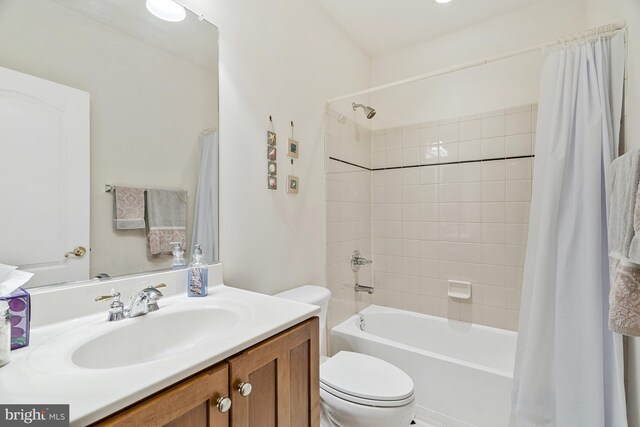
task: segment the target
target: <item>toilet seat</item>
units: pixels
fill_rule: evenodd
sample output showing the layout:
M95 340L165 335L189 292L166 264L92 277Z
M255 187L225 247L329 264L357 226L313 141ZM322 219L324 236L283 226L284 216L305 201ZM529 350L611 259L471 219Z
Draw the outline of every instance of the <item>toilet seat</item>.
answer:
M397 401L365 399L360 397L348 394L332 388L321 383L320 386L321 390L324 391L333 396L344 401L359 405L384 408L398 408L410 404L414 399L414 395L412 394L406 398Z
M410 377L404 372L395 366L385 361L365 354L343 351L338 353L320 366L320 388L334 396L350 402L362 405L380 407L400 407L411 403L414 399L413 393L414 385Z

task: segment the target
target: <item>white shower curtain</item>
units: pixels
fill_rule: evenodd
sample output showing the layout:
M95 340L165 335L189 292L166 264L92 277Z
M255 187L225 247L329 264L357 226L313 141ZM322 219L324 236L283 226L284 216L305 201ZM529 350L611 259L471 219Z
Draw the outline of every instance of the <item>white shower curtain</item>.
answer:
M620 32L612 37L593 39L557 49L548 54L543 67L540 91L533 190L529 236L525 266L512 404L511 425L521 427L537 426L627 427L624 391L621 336L611 333L607 326L609 282L607 254L606 182L610 161L617 156L618 150L624 74L624 34Z
M200 167L197 186L195 205L193 238L192 239L193 244L200 244L203 252L204 262L209 263L214 262L218 255L218 250L216 234L218 230L218 131L202 133L199 138L200 158Z

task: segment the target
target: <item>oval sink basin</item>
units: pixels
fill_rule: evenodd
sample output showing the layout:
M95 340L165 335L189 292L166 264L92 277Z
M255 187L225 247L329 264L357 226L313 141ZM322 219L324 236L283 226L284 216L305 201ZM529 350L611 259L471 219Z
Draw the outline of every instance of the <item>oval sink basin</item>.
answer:
M71 359L74 364L80 367L94 369L108 369L145 363L179 354L228 334L231 328L239 323L240 317L235 312L218 308L207 308L168 313L154 312L147 315L121 321L122 325L115 323L119 328L96 337L82 345L72 353Z

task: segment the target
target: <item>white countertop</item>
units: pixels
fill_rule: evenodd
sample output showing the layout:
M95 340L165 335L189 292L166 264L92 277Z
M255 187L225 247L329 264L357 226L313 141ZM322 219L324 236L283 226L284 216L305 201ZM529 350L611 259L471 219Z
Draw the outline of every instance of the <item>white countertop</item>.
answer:
M107 416L263 340L316 315L320 311L317 307L220 285L210 287L208 296L203 298L189 298L183 294L165 297L159 301L160 310L140 317L114 322L106 322L108 304L102 305L101 312L32 328L30 346L11 352L11 362L0 369L0 402L4 404L70 404L70 420L72 426L84 426ZM231 309L241 315L239 323L208 344L204 343L179 353L149 362L109 369L88 369L77 366L71 360L72 352L90 339L117 328L126 326L126 322L144 322L157 315L168 314L185 308L194 309L214 307ZM127 352L127 343L123 342L121 348L114 348L113 352ZM194 324L193 328L208 328L207 324Z

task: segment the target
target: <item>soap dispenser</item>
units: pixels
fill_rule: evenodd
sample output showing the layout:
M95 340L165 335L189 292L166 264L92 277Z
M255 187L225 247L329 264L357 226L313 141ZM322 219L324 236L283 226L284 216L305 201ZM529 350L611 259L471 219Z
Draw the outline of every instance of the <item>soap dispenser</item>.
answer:
M203 262L203 256L201 248L199 244L195 244L192 259L189 265L188 280L188 297L205 297L208 293L208 269Z
M171 269L179 269L185 267L184 252L182 247L181 242L172 242L169 244L173 245L173 257Z

